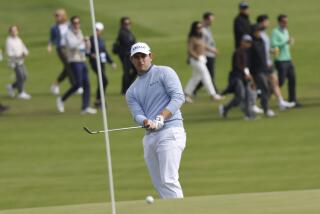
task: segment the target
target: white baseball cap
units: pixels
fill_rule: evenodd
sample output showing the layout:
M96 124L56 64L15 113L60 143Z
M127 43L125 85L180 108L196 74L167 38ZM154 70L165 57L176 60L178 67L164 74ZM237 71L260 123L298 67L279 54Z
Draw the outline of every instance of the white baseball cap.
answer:
M100 22L97 22L95 25L96 30L102 31L104 29L104 25Z
M246 34L244 35L243 35L241 40L244 41L248 42L252 42L252 37L250 35Z
M139 43L134 43L136 44L132 45L131 50L131 56L132 56L137 53L140 53L147 54L147 55L151 53L150 47L145 43L141 42L137 42Z

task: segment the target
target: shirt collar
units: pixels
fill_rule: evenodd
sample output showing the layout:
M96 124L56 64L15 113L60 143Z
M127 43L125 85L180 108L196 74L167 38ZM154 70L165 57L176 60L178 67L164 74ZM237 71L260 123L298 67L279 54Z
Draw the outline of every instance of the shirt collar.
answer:
M145 76L148 72L149 74L149 72L153 66L153 64L151 64L147 71L142 74L139 74L137 71L138 76L141 77Z

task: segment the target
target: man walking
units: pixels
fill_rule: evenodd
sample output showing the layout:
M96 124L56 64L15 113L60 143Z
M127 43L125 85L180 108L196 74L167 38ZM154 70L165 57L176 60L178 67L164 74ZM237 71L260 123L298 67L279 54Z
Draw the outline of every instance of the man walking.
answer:
M112 69L116 69L116 65L113 61L107 50L105 43L105 42L102 37L102 33L104 29L104 25L100 22L97 22L95 25L97 37L99 53L100 55L101 73L102 75L103 89L105 93L106 89L106 88L108 84L108 79L106 75L106 63L110 64L112 68ZM94 35L90 36L90 46L91 46L89 54L89 62L91 66L92 69L97 76L97 82L96 99L94 103L95 108L101 108L102 103L101 102L99 83L98 72L98 67L96 61L96 52L94 42Z
M264 114L268 117L272 117L276 115L275 114L269 107L269 87L267 79L267 74L268 70L266 56L265 46L263 41L261 37L261 34L262 28L257 25L254 25L253 28L252 32L253 38L252 46L250 49L250 69L251 75L252 75L256 85L257 89L261 89L261 95L260 99Z
M273 92L277 99L278 99L278 103L280 110L285 110L285 109L294 107L295 104L293 103L288 102L283 99L279 85L279 82L276 74L271 56L271 53L275 53L275 48L271 49L270 40L270 39L266 31L269 26L269 20L268 15L264 14L257 16L257 25L262 29L261 33L261 37L264 43L267 63L267 77L270 84Z
M228 113L231 109L240 105L245 115L245 120L251 120L255 118L254 112L252 110L253 103L251 103L250 96L252 93L252 76L250 75L248 55L247 52L251 47L252 43L252 39L250 35L244 35L241 41L240 46L233 54L232 61L232 70L229 75L229 79L227 88L230 92L233 91L234 97L230 102L225 105L219 105L219 113L222 118L227 118Z
M278 22L279 26L273 30L271 39L271 43L273 48L277 48L279 51L278 55L275 58L275 65L278 72L279 84L281 88L284 84L286 79L288 79L289 102L294 102L296 107L301 107L301 103L297 102L296 93L296 82L294 64L293 66L290 50L290 45L292 45L294 41L292 37L291 38L287 29L288 21L288 17L284 14L280 14L278 17Z
M214 86L217 92L217 88L215 82L215 61L216 55L218 52L215 41L212 35L210 28L215 18L213 13L211 12L205 12L203 15L202 28L202 32L204 43L214 51L206 51L205 55L207 60L206 64ZM201 82L200 82L194 92L195 95L199 89L203 86Z
M161 198L183 198L183 192L179 180L179 169L181 157L186 143L186 135L183 126L183 121L180 108L185 101L185 98L179 78L172 68L165 66L152 65L153 56L148 45L144 43L135 43L131 49L131 60L138 73L138 77L135 82L131 85L126 94L126 99L134 119L138 124L146 127L146 133L143 139L144 153L144 158L150 174L153 184Z
M65 35L68 30L69 25L66 11L63 9L60 9L56 10L54 15L56 23L51 27L50 32L50 37L47 49L49 53L51 53L54 45L55 47L56 45L56 51L58 56L60 60L63 65L63 68L61 72L54 83L52 84L51 88L51 92L56 95L59 95L60 91L60 90L59 86L62 81L68 77L70 84L73 84L72 72L69 64L67 60L66 52L65 47L65 43L63 39Z
M72 95L81 87L83 88L82 101L82 110L81 114L94 114L97 112L96 109L89 107L90 99L90 86L88 74L88 70L85 62L86 60L86 52L88 52L90 45L89 39L85 39L82 33L80 26L80 19L78 16L74 16L70 19L71 25L65 36L66 45L68 62L69 62L73 73L74 79L74 84L64 93L62 97L58 97L56 102L58 111L62 113L64 112L64 102Z
M239 12L238 16L234 19L234 23L233 27L235 43L235 49L237 49L240 45L243 35L252 33L251 32L251 25L249 17L249 4L246 2L241 2L239 5Z

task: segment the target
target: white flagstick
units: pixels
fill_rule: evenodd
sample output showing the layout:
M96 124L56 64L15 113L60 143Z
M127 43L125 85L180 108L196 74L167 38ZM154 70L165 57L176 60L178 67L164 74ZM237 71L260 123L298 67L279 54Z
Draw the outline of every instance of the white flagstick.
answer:
M107 115L105 103L105 99L103 87L102 73L101 69L100 58L98 43L95 25L95 17L93 0L90 0L90 10L92 22L92 27L94 39L94 43L96 55L96 61L98 70L98 74L100 93L101 100L102 106L103 122L104 126L104 130L108 130L107 117ZM112 212L112 214L116 214L115 198L114 189L113 178L112 169L111 152L110 147L109 136L108 132L104 132L105 137L106 151L106 156L108 167L109 183L110 193Z

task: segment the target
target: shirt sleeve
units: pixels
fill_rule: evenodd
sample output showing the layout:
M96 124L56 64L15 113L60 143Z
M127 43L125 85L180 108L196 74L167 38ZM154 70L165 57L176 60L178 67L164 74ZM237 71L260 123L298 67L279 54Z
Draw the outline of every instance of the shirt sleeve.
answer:
M181 83L178 76L174 70L170 68L166 68L168 69L164 72L163 79L163 83L166 91L170 97L170 101L166 108L168 110L173 114L181 108L181 107L185 101L185 96L182 88Z
M55 39L55 32L54 27L51 27L50 30L49 44L54 45Z
M6 50L8 57L17 57L15 55L15 51L13 50L12 45L10 39L7 39L6 42Z
M126 96L126 100L132 115L136 123L142 126L144 125L143 122L146 118L147 119L141 106L134 95L132 90L127 90Z

